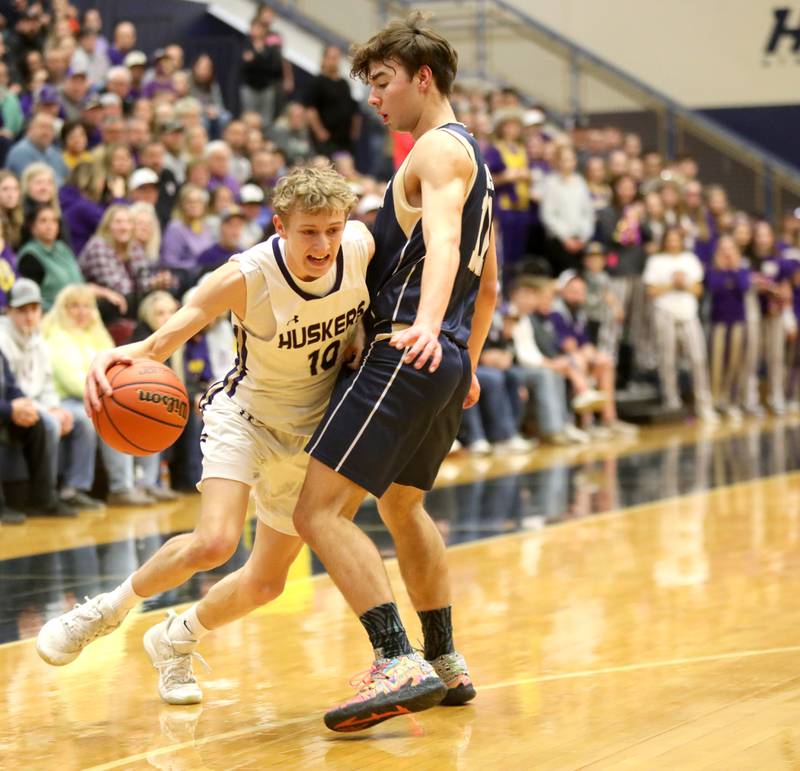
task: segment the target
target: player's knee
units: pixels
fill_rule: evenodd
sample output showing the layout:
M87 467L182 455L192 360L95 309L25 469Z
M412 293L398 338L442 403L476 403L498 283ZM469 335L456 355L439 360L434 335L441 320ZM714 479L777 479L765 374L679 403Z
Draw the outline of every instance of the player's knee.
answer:
M282 594L285 586L285 579L279 579L265 580L257 576L245 576L242 585L241 590L248 599L253 607L259 607L268 603L276 599Z
M412 517L424 515L423 496L416 491L398 491L390 489L378 502L379 513L384 522L389 525L394 522L400 522Z
M210 569L223 564L234 554L239 540L238 534L234 536L229 534L217 534L209 536L199 536L192 540L188 555L188 561L195 567L199 569Z
M302 540L312 546L316 535L316 529L314 525L313 518L309 513L298 507L293 514L293 524L296 531Z

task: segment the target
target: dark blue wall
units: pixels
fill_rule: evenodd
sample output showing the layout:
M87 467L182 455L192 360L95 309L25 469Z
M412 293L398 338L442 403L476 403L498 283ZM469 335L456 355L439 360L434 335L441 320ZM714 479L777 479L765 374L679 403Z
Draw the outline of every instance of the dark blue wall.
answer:
M700 112L718 121L727 127L741 134L765 149L774 153L796 167L800 169L800 142L797 135L800 130L800 105L782 105L745 108L729 108L701 110Z
M243 45L245 40L244 36L206 12L205 6L181 0L139 0L135 3L124 0L78 0L74 3L81 11L94 7L100 11L103 19L103 34L111 41L115 24L123 20L129 20L135 24L138 34L137 48L150 55L157 48L176 42L185 48L187 68L200 53L208 53L214 62L216 74L229 108L238 111L238 70Z

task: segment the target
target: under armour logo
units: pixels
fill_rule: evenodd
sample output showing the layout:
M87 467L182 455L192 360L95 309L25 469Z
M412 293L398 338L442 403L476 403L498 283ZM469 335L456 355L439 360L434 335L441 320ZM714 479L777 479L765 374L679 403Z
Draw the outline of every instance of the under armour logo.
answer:
M294 324L299 323L300 319L298 315L295 315L286 322L287 326L290 324Z

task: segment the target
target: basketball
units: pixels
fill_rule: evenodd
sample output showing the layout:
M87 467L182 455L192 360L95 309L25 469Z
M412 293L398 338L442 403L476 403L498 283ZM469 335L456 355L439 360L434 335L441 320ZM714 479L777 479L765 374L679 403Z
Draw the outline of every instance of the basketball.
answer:
M106 374L113 391L101 398L101 410L93 412L93 423L100 437L112 448L131 455L144 456L160 452L173 444L182 432L188 419L190 404L186 389L172 369L165 365L154 361L142 360L129 365L117 364L108 369Z

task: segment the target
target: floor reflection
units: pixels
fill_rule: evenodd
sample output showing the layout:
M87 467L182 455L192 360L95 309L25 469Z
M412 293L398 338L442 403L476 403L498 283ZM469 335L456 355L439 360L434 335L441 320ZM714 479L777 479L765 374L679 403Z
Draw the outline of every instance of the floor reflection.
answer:
M428 495L427 506L449 545L525 530L533 530L557 522L671 498L757 478L776 475L800 469L800 426L779 424L765 431L758 424L737 435L719 438L698 434L695 443L684 444L677 438L658 450L626 455L612 445L601 459L553 466L528 473L482 479L478 465L474 482L436 489ZM110 589L139 566L174 533L169 533L0 561L0 643L34 636L44 621L84 598ZM703 545L705 511L700 497L696 508L664 509L659 525L662 556L654 567L654 581L661 586L685 586L702 583L709 570ZM145 604L148 610L198 599L223 575L239 568L247 560L255 529L251 521L232 560L215 571L199 574L181 587L153 598ZM357 519L386 556L394 554L391 540L382 525L374 502L365 503ZM753 540L764 540L769 526L754 510ZM323 570L315 558L310 565L314 574ZM571 610L558 623L570 627ZM590 619L592 609L582 608L579 615Z

